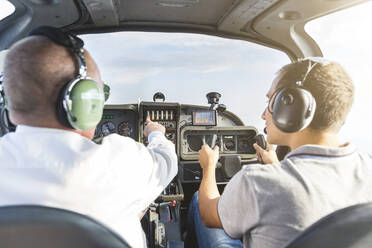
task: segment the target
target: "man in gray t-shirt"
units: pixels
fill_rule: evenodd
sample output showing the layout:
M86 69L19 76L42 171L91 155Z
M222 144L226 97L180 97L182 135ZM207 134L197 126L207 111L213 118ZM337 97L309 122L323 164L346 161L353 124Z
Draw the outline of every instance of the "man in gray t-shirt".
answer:
M356 147L351 144L340 144L337 135L353 103L354 89L352 82L341 66L336 63L315 58L308 58L285 66L280 70L267 95L269 102L262 116L266 126L268 143L289 147L291 151L280 163L271 144L266 150L255 145L259 159L263 164L248 165L235 175L227 185L222 195L219 194L215 179L215 168L219 155L217 146L213 149L206 145L199 152L199 161L203 171L203 177L199 190L199 194L194 196L190 209L191 225L195 226L199 247L276 247L281 247L310 225L322 217L341 208L360 203L372 201L370 190L372 186L372 157L358 153Z

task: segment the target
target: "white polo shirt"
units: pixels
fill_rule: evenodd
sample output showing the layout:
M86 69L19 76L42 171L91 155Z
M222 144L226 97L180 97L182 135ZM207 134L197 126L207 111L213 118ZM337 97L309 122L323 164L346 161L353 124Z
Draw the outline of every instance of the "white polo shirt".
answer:
M15 133L10 133L0 138L0 205L35 204L67 209L88 215L105 224L124 237L132 247L144 247L145 243L139 219L140 214L161 192L177 174L177 160L174 145L159 132L150 133L148 148L132 139L114 134L105 137L100 145L76 133L57 129L41 128L26 126L18 126Z

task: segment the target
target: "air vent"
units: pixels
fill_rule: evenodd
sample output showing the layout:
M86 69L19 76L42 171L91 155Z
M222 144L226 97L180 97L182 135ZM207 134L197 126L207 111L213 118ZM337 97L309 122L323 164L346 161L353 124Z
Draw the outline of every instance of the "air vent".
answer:
M60 0L30 0L32 3L40 5L51 5L58 4L62 1Z
M185 7L189 7L194 4L198 4L199 2L199 0L163 0L158 2L157 5L164 7L176 7L180 8Z
M157 2L167 3L182 4L194 4L199 3L199 0L162 0L164 1L159 1Z

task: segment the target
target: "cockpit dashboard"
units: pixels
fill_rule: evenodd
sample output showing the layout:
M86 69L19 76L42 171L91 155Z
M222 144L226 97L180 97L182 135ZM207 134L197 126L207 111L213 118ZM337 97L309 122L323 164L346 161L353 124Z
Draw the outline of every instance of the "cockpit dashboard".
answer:
M245 164L257 162L257 157L253 145L256 141L255 137L259 134L257 130L254 126L245 126L239 117L227 110L220 111L214 110L207 106L191 105L175 103L161 102L141 102L138 104L112 105L106 105L104 109L102 119L97 126L95 134L94 141L98 143L106 136L114 133L131 138L146 145L148 142L143 133L144 124L148 115L152 121L156 121L165 126L166 130L165 137L175 144L176 151L179 163L179 171L178 175L179 179L182 183L196 183L200 182L202 174L201 168L198 162L198 152L204 143L212 146L219 145L221 159L218 166L217 173L217 181L220 183L227 183L236 170L237 171Z

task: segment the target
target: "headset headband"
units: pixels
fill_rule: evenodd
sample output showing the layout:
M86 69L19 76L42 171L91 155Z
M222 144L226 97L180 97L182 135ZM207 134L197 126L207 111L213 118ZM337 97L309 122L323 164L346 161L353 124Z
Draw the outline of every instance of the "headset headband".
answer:
M296 86L300 87L304 87L306 80L311 71L319 64L322 66L325 66L331 63L332 62L322 57L307 57L303 59L300 59L299 62L309 61L308 62L308 66L307 70L305 74L302 78L303 79L296 82Z
M306 73L302 77L302 79L295 81L294 85L287 85L276 89L274 93L269 100L268 105L268 109L270 113L273 113L272 106L276 96L278 92L280 92L282 89L287 88L291 86L295 87L304 88L305 90L305 83L310 73L318 64L322 66L330 65L331 61L326 59L322 57L305 57L307 58L300 59L296 62L303 62L308 61L308 65ZM280 72L282 69L278 71Z
M316 108L316 101L310 90L307 89L307 79L314 68L319 65L324 66L329 64L332 62L319 57L308 57L294 62L297 66L291 70L286 70L289 65L286 66L281 69L285 74L279 80L286 80L284 86L278 88L270 97L267 109L272 115L275 126L284 132L289 133L300 131L310 125L314 117ZM291 75L296 77L289 77L284 76L291 71ZM276 85L280 85L279 81Z
M69 48L73 50L74 54L76 54L78 58L79 68L78 75L66 85L66 93L63 99L63 106L68 114L74 122L76 118L72 113L70 106L70 99L71 91L76 84L82 79L86 79L87 73L87 68L86 61L83 48L84 44L83 40L82 40L75 35L69 32L65 31L65 32L58 28L47 26L40 26L30 31L29 36L33 36L38 35L45 36L55 43L62 46Z
M63 31L62 29L49 26L40 26L33 29L29 32L27 36L33 36L38 35L47 37L55 43L60 45L66 47L74 49L79 49L83 48L84 44L83 40L82 40L78 37L70 32L66 31Z
M3 83L4 79L2 78L4 78L3 74L0 74L0 104L2 104L4 100L4 95L5 95L3 91Z
M79 66L79 75L76 77L80 77L82 79L86 77L87 68L84 54L84 50L83 48L84 44L83 40L78 37L70 32L66 31L62 31L61 29L53 27L47 26L42 26L35 28L30 31L27 36L34 36L38 35L40 36L44 36L48 38L55 43L62 46L72 49L78 58Z
M36 36L34 35L44 36L48 38L55 43L64 47L72 49L78 58L79 66L79 70L77 78L83 79L87 77L87 68L86 61L83 48L84 44L84 41L72 33L68 31L63 31L62 29L49 26L41 26L33 29L29 32L27 36ZM104 89L105 101L107 101L109 97L110 93L110 87L104 83ZM70 85L73 86L75 85Z

